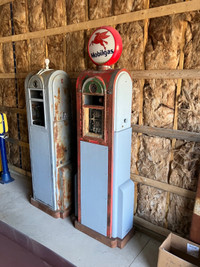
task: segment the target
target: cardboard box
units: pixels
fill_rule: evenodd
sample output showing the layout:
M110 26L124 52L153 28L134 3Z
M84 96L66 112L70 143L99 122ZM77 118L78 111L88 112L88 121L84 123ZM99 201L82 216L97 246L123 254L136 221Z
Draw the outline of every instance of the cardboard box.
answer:
M200 266L200 245L196 244L195 243L178 236L172 233L169 234L169 235L159 248L158 262L157 267L189 267Z

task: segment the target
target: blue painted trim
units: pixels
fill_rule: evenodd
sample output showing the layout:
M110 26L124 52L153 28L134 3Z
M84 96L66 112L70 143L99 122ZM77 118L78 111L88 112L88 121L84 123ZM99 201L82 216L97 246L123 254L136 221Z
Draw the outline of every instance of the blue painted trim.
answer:
M1 156L3 172L2 171L0 183L9 183L13 181L15 179L11 178L8 168L7 161L6 151L5 140L3 137L0 137L0 144Z

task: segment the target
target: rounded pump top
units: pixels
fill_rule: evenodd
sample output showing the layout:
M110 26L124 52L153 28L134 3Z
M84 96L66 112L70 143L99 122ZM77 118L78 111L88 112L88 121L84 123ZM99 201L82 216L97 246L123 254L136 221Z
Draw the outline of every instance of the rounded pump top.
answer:
M109 66L117 62L121 55L122 51L122 40L120 35L117 30L109 26L104 26L95 30L92 34L89 40L88 45L88 52L89 56L93 63L99 66Z

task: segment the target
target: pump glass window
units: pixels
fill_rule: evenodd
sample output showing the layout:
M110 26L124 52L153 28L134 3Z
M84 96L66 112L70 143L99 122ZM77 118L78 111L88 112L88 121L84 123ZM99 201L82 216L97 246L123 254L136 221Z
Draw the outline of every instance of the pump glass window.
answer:
M45 127L45 123L44 106L44 101L43 90L41 89L30 89L29 92L30 107L31 111L32 124L35 125Z
M83 136L88 137L103 139L104 139L104 128L105 106L105 90L103 82L96 77L91 77L93 78L89 78L84 82L82 91L83 93L82 97L83 109Z
M101 135L103 134L103 114L102 110L93 109L89 109L89 132L92 133L93 133Z
M45 126L44 119L44 111L43 102L40 102L32 101L32 122L34 125Z

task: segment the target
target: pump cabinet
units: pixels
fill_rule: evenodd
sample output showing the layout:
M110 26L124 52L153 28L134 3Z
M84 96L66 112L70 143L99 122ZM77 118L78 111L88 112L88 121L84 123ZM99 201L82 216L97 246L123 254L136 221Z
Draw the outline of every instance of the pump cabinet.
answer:
M26 98L27 114L29 137L31 164L33 195L31 199L31 203L54 217L65 217L69 214L71 206L71 186L72 182L71 151L71 113L69 83L68 75L63 70L53 70L46 68L48 69L43 69L36 73L32 72L26 77L25 84Z

